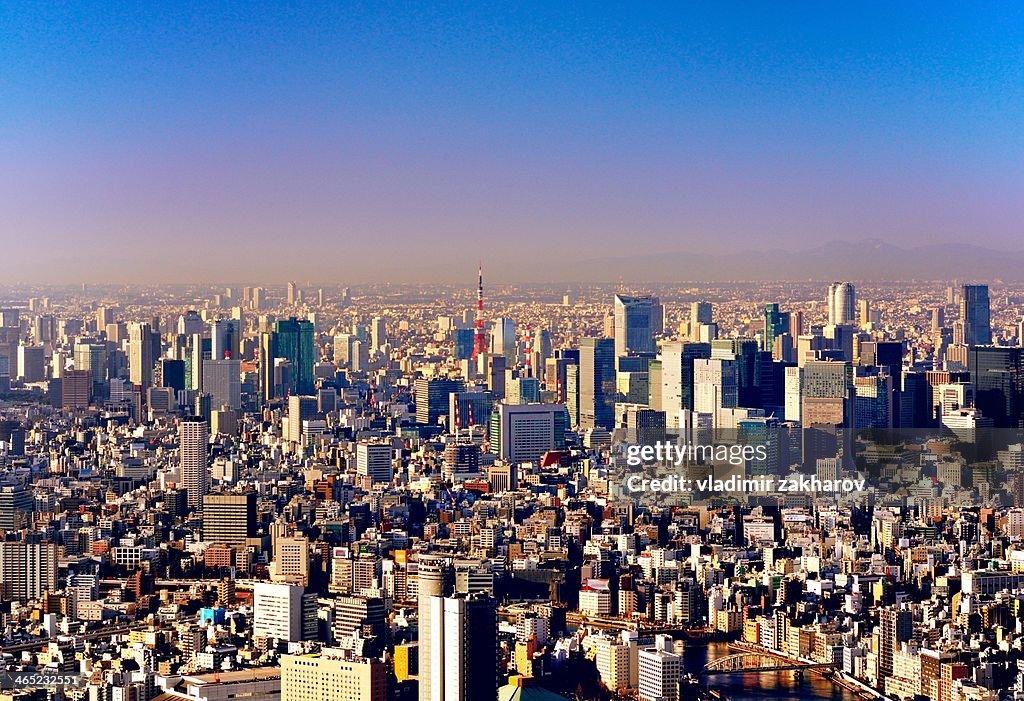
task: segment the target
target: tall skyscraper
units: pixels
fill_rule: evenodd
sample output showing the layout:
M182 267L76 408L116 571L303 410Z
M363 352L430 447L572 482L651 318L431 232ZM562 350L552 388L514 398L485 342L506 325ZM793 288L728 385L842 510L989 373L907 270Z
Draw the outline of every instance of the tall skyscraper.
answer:
M239 360L225 359L223 360L207 360L203 362L203 391L211 396L211 406L217 408L226 406L234 410L241 409L241 373Z
M503 356L510 361L514 361L516 354L516 332L515 325L512 319L503 317L499 317L493 321L491 329L491 342L490 353L497 355Z
M259 363L259 375L260 395L263 402L268 402L276 397L275 374L275 360L277 356L276 343L276 335L272 332L264 332L260 334L258 359Z
M662 380L661 401L661 408L666 414L667 426L671 429L679 429L679 412L685 409L694 410L693 379L694 359L711 357L711 346L707 343L671 342L662 345L661 354L661 376Z
M203 363L212 359L212 340L199 334L194 334L190 339L190 343L186 353L186 384L188 389L203 390Z
M713 323L713 306L711 302L703 301L691 302L690 315L690 322L691 326L695 326L699 324L709 324Z
M616 399L615 340L608 338L591 338L583 338L580 343L580 360L578 376L579 392L579 424L581 428L604 428L609 430L614 427L614 406Z
M18 346L17 363L18 377L25 382L40 382L46 378L45 367L46 363L45 358L45 352L43 346L34 346L22 344Z
M440 640L435 640L435 626L440 629L436 635L443 638L443 622L434 620L432 603L434 599L442 599L454 589L454 570L450 559L439 556L427 556L421 555L416 563L417 567L418 590L419 672L419 701L444 701L443 690L444 686L443 647Z
M974 384L975 405L984 417L992 419L995 428L1017 428L1024 427L1024 364L1022 358L1023 350L1019 347L985 346L970 347L968 357L970 380Z
M720 358L694 359L694 410L701 413L711 414L714 418L713 425L717 429L721 423L719 419L721 409L736 408L739 404L738 364L736 360Z
M314 393L314 383L313 366L316 359L316 352L313 339L313 324L307 320L300 320L294 317L284 320L278 320L275 325L275 347L276 357L287 359L291 363L292 369L290 385L288 389L288 394L301 394L310 395Z
M789 334L791 321L790 313L781 311L777 303L766 304L764 311L765 325L762 344L761 349L768 352L774 351L775 339L784 335Z
M854 408L855 392L853 378L853 367L850 363L838 361L807 361L802 369L801 400L800 410L803 441L803 461L805 466L815 466L818 458L834 458L841 453L847 462L851 457L854 423Z
M451 333L454 346L455 357L460 360L472 358L474 349L475 337L475 330L471 328L454 328Z
M94 384L92 372L88 370L71 370L64 373L61 383L62 409L83 409L88 407L91 401Z
M960 303L960 319L963 325L964 343L969 346L975 346L988 345L992 343L992 338L990 320L990 310L989 289L987 285L963 285Z
M371 346L374 351L378 351L387 341L386 327L384 319L380 317L373 317L370 326L370 332Z
M167 358L161 358L156 365L156 373L154 377L154 383L159 387L171 388L175 391L182 391L186 389L185 378L185 362L182 360L178 360Z
M206 323L197 311L190 310L179 316L177 324L177 334L186 337L196 334L204 334L206 327Z
M836 361L809 361L803 366L801 421L805 424L845 424L852 418L853 370L849 363Z
M444 378L418 378L414 385L416 410L416 422L422 424L436 424L441 417L447 414L449 407L449 393L463 391L464 385L463 381ZM486 417L476 417L480 422Z
M640 296L636 297L616 294L614 298L614 332L616 357L636 353L652 353L656 351L655 336L662 332L662 308L659 298L652 296Z
M74 345L74 364L76 370L87 370L91 373L93 384L101 384L106 381L107 372L106 361L107 356L105 344L81 339Z
M211 327L212 360L240 359L241 325L241 319L217 319Z
M834 282L829 286L827 295L828 323L835 326L846 324L857 324L856 309L856 291L853 284L846 282Z
M897 428L901 426L901 404L900 395L902 387L904 346L902 341L872 341L860 343L860 351L859 364L863 366L882 368L892 379L891 387L892 399L892 425Z
M880 641L879 660L879 675L883 678L893 675L894 669L894 658L900 647L900 643L909 640L913 633L912 611L893 608L883 608L879 614Z
M129 327L129 378L132 383L142 387L143 391L152 385L153 368L155 360L153 353L153 345L151 326L147 323L135 323Z
M445 582L426 581L428 594L424 593L423 571L421 562L419 601L420 613L420 701L496 701L498 685L497 611L494 600L485 594L453 595ZM432 593L439 589L443 592L439 594Z
M210 478L208 462L209 425L205 419L197 417L182 419L179 426L180 469L182 485L186 491L189 508L197 508L202 504L203 496L209 492Z
M302 440L303 422L309 421L315 418L318 412L318 404L316 396L290 395L288 402L288 440L293 443L298 443Z
M854 410L855 426L859 429L873 428L878 429L888 429L894 426L893 378L883 369L871 369L854 377L855 395Z

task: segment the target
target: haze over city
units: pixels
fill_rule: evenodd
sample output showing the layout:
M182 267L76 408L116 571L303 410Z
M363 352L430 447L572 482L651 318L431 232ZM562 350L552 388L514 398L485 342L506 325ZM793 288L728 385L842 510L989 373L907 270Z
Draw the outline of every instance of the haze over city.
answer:
M0 619L0 701L1024 701L1024 76L1024 8L1021 4L857 6L765 3L652 5L423 3L67 4L6 4L0 17Z
M967 242L996 251L1018 251L1024 217L1022 7L1012 3L950 9L938 17L927 4L852 9L768 6L576 8L522 2L511 6L436 6L358 3L285 9L272 2L247 5L245 10L187 5L132 7L75 4L46 7L14 3L0 20L2 62L0 228L9 244L0 260L0 276L11 282L110 281L132 282L338 280L355 283L391 278L460 283L465 261L487 260L493 281L617 280L624 274L615 261L625 256L630 278L642 278L646 265L627 260L639 256L811 250L827 242L878 239L903 247ZM699 265L702 276L728 280L731 266ZM798 278L815 274L791 265Z

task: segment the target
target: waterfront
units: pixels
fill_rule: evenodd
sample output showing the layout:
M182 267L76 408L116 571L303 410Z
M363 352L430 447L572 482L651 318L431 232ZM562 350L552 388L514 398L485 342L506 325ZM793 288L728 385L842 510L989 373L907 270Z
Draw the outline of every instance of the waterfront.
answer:
M719 691L731 701L773 701L777 699L830 699L834 701L857 701L858 695L816 674L804 673L799 681L795 672L768 672L727 675L716 675L708 680L710 688ZM736 652L726 643L710 643L706 644L687 644L684 653L684 671L697 675L708 662Z

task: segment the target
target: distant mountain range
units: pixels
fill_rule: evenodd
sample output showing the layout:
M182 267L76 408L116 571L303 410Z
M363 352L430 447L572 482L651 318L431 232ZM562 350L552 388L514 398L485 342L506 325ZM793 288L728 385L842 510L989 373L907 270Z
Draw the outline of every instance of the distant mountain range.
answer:
M1024 251L1001 251L968 244L938 244L903 248L879 239L868 239L860 242L837 241L802 250L765 249L728 253L689 253L680 251L617 257L605 257L562 263L548 272L552 278L581 282L610 281L642 282L705 281L757 281L847 279L856 281L933 280L1024 281ZM546 272L536 268L534 274Z

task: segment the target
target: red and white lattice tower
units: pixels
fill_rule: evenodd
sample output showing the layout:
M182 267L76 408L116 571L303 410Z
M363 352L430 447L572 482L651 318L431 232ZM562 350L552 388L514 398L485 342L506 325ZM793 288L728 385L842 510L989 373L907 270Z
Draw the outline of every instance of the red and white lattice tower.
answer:
M487 352L485 336L484 335L483 298L482 267L482 263L478 270L478 284L477 299L476 320L473 356L474 359Z
M526 377L533 377L532 359L533 351L533 337L531 324L527 323L525 327L524 342L526 347L525 350L525 359Z

